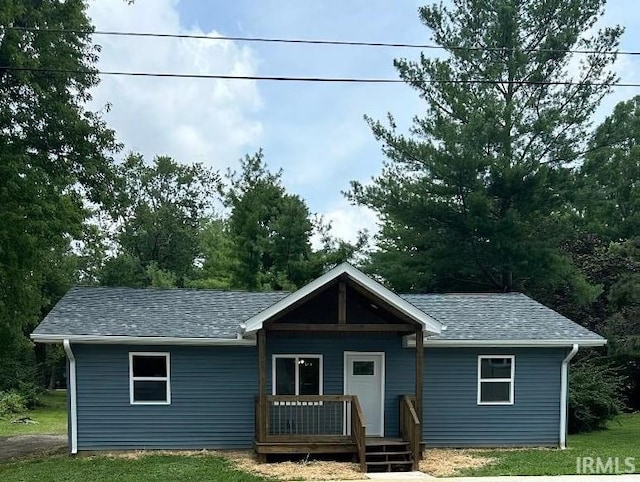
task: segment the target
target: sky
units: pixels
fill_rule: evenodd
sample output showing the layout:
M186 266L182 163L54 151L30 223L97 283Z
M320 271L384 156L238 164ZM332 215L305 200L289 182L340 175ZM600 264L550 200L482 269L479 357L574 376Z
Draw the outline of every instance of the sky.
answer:
M199 162L222 172L237 168L239 159L262 148L270 170L282 169L285 189L304 198L312 211L331 221L334 235L352 241L360 228L375 232L377 223L374 213L362 207L350 205L342 194L353 180L368 182L381 171L384 156L362 116L383 120L391 111L403 130L423 108L417 94L404 84L333 84L122 77L104 76L93 94L92 108L104 112L104 118L126 148L124 152L140 152L150 160L156 155L168 155L183 163ZM88 10L97 30L127 31L230 36L344 40L401 43L430 43L430 33L420 22L416 10L426 2L410 0L325 0L316 3L297 0L136 0L132 5L120 0L92 0ZM102 70L235 75L397 78L392 59L399 57L418 58L417 49L298 45L204 40L98 36L93 40L103 47L98 67ZM603 25L619 24L625 27L620 49L640 51L640 22L637 0L608 0ZM640 56L621 56L615 67L623 82L640 83ZM595 120L602 120L617 103L640 93L640 89L618 89L603 102Z

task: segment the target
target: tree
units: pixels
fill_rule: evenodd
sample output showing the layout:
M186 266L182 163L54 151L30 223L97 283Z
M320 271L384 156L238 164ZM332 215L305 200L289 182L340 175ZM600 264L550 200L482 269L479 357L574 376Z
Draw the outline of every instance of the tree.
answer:
M235 270L236 263L234 246L227 219L213 217L203 222L200 232L200 243L201 265L196 271L193 278L189 281L188 286L194 288L227 289L232 288L232 275Z
M221 192L225 206L231 210L224 232L229 234L232 261L224 264L232 269L230 284L233 288L287 290L298 288L317 277L328 267L349 259L367 242L364 234L355 245L334 239L330 233L331 226L312 216L304 200L297 195L287 193L281 182L282 171L271 173L263 159L263 152L242 159L240 172L230 171L227 176L227 184L222 187ZM322 245L320 249L314 250L310 239L315 232L320 235ZM225 238L218 236L219 240L226 244Z
M4 0L0 7L0 92L0 366L7 370L6 361L16 360L16 350L28 343L22 331L25 326L36 321L47 302L41 291L53 253L65 251L71 238L80 236L81 226L86 214L82 204L85 197L97 204L105 201L111 179L112 161L109 154L118 148L112 133L99 115L86 109L91 90L99 82L95 66L98 50L91 42L92 27L86 14L86 4L80 0L56 1ZM40 28L68 31L73 33L43 32ZM62 69L64 72L46 72L50 69Z
M442 4L419 8L420 18L448 55L443 58L429 58L423 54L418 61L399 59L394 62L401 78L426 102L424 116L416 117L408 134L400 133L391 114L388 125L366 118L387 157L382 173L367 186L353 181L349 198L378 212L382 221L377 251L372 254L371 267L398 290L523 290L531 293L579 276L558 247L563 238L570 165L581 156L590 117L616 77L609 69L616 56L606 53L617 48L621 28L605 28L590 36L588 32L603 12L604 0L553 0L542 2L525 2L518 0L455 0L451 9ZM578 58L569 51L577 48L594 52ZM574 60L578 61L578 70L570 75Z
M625 382L614 396L623 399L630 410L640 409L640 296L640 239L635 238L622 242L611 242L599 235L591 234L580 234L573 239L566 242L562 248L593 290L593 301L587 304L578 302L574 297L569 285L555 291L543 301L547 304L571 319L604 336L608 342L605 348L597 350L603 358L601 362L614 367L617 372L625 377ZM578 389L576 396L588 401L594 394L582 393ZM580 384L586 391L590 385ZM603 392L598 392L598 398Z
M151 284L166 286L173 281L181 287L193 271L195 261L199 253L199 235L200 225L212 209L214 200L213 194L217 192L219 178L217 174L200 164L182 165L167 157L156 157L151 165L147 165L141 155L131 154L118 169L118 186L111 211L119 226L117 239L121 254L106 264L102 284L124 284L136 286Z
M282 172L271 173L262 159L264 154L260 151L253 156L246 156L241 160L241 172L230 171L227 176L228 185L221 189L224 205L231 210L229 218L229 229L234 243L234 256L238 261L234 266L231 283L236 287L251 289L267 287L274 289L289 289L304 281L307 277L301 271L303 265L309 260L311 253L310 237L313 229L308 208L302 199L297 196L286 193L281 183Z
M592 233L598 233L613 241L619 241L638 235L640 231L640 186L637 185L640 178L640 95L632 99L618 104L611 115L596 129L590 140L588 153L580 170L580 179L583 185L577 206L586 222L586 230Z

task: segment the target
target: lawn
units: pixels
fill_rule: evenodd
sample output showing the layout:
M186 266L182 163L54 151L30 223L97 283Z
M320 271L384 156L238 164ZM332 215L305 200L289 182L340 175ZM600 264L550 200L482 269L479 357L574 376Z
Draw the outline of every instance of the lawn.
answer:
M0 418L0 437L5 436L36 433L45 434L66 434L67 428L66 393L63 391L46 392L41 398L42 406L39 407L24 414L37 423L22 424L11 423L12 419L18 418L17 416L9 417L5 419Z
M99 481L144 482L149 480L168 481L199 481L262 482L270 479L249 474L235 469L230 461L217 456L207 455L146 455L135 458L110 458L102 456L90 457L75 457L61 456L0 464L0 479L4 482L32 481L47 482Z
M608 430L584 434L570 435L568 439L568 450L550 449L492 450L478 452L477 455L496 459L495 463L476 468L464 470L456 474L467 476L531 475L552 475L577 474L577 457L600 457L605 462L608 457L618 458L620 471L625 472L625 458L634 457L635 472L640 474L640 413L622 415L615 421L610 423Z
M44 481L117 480L127 481L160 480L222 480L255 482L269 480L235 469L232 461L215 455L200 454L187 456L175 455L155 455L151 453L130 458L113 458L105 456L87 457L74 457L60 456L0 464L0 481L40 480ZM609 457L618 458L621 472L625 470L624 459L634 457L635 473L640 473L640 413L623 415L609 425L609 430L569 436L567 450L549 449L523 449L458 451L471 457L494 459L493 463L474 468L463 468L454 474L460 476L537 475L576 474L576 458L581 457L599 457L605 461ZM43 396L43 406L26 414L38 424L12 424L8 421L0 419L0 436L34 433L66 434L66 393L54 392Z

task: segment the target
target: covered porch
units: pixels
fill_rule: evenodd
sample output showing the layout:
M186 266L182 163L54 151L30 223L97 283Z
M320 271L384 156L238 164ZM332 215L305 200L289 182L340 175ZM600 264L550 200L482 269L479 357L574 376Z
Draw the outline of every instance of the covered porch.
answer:
M402 299L354 269L343 268L340 272L330 272L247 322L246 334L256 336L259 374L259 392L255 399L255 431L254 448L260 459L266 461L269 454L347 453L354 456L363 471L415 470L420 459L423 380L423 333L439 331L440 325ZM402 337L415 334L415 349L403 348Z

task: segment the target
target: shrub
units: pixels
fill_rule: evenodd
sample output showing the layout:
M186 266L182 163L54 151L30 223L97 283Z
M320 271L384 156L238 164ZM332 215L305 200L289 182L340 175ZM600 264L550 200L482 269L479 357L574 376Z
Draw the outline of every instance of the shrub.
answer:
M7 416L24 412L26 408L25 398L21 394L14 390L8 390L10 391L0 392L0 417L5 417Z
M24 404L27 409L33 409L40 405L40 398L44 390L34 382L24 382L20 381L18 384L17 392L21 395L24 400Z
M570 433L585 432L606 428L607 422L617 416L624 407L624 403L620 398L625 377L619 375L610 364L590 358L585 358L574 365L571 369L569 381L569 429Z

